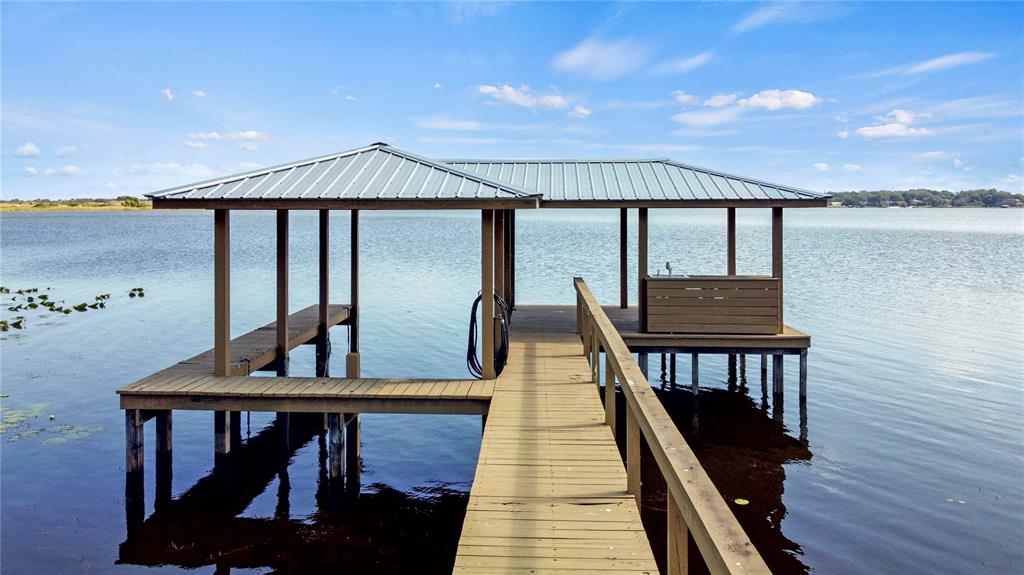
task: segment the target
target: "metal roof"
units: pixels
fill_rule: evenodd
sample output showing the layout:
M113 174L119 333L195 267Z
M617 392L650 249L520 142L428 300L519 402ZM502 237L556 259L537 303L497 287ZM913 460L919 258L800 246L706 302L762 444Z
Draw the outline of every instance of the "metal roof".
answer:
M576 204L597 201L683 201L739 202L750 201L821 201L831 196L692 166L665 159L615 160L503 159L485 160L460 159L444 161L449 165L532 192L542 194L544 202L572 202Z
M171 203L177 200L226 203L241 200L261 200L298 203L307 201L440 200L537 200L537 194L432 160L377 142L367 147L174 188L146 195L155 200Z

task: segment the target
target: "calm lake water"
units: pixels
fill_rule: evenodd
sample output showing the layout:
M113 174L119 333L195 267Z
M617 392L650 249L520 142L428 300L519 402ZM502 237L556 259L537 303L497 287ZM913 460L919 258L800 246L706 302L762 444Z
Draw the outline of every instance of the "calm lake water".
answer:
M771 423L771 406L762 409L757 359L748 362L749 389L728 390L725 357L703 358L699 434L689 427L692 400L685 388L661 394L727 499L749 499L736 514L777 572L1020 573L1024 563L1024 210L830 210L786 210L786 322L811 334L807 445L800 444L795 360L787 359L787 401L782 431ZM0 437L3 573L176 571L232 565L234 572L313 571L327 567L350 572L434 572L450 567L479 447L480 418L464 416L363 415L363 496L340 507L324 503L321 441L314 431L293 425L293 452L280 453L271 414L252 414L241 430L252 446L247 478L221 487L209 477L213 464L212 414L175 412L173 506L167 519L126 543L124 500L124 419L113 390L212 346L212 214L201 212L3 214L0 284L15 289L36 287L73 305L110 292L106 309L48 317L29 311L25 329L2 334L0 352L4 419L11 424ZM362 225L363 375L371 376L463 377L468 308L479 287L479 214L364 213ZM617 211L544 211L518 216L518 303L573 303L572 276L583 276L601 302L617 302ZM274 218L269 212L233 215L233 333L243 333L274 320ZM676 273L724 273L724 210L654 210L651 215L651 269L670 261ZM316 216L297 212L292 222L291 303L293 311L316 301ZM771 269L768 210L740 210L738 232L739 273L766 273ZM332 215L334 302L348 302L348 213ZM146 425L147 514L153 511L153 426ZM291 375L313 374L313 349L307 345L293 354ZM335 352L331 373L344 372L344 354ZM651 379L658 385L660 358L651 356ZM127 297L135 286L145 288L145 298ZM344 342L344 328L334 329L334 342Z

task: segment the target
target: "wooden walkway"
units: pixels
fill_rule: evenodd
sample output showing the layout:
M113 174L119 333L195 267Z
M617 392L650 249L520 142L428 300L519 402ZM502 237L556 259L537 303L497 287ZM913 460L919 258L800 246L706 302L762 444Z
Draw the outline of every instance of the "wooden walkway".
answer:
M334 378L215 376L205 374L187 373L174 376L153 376L119 389L122 409L170 410L255 411L321 413L430 413L485 414L495 385L495 381L430 379Z
M579 337L575 332L575 307L552 310L529 307L519 309L513 317L511 350L508 365L496 381L455 565L455 573L658 573L634 496L627 493L625 469L610 428L605 423L605 413Z
M248 375L273 363L276 358L276 321L231 340L230 375ZM289 339L289 350L312 341L317 336L319 305L314 304L290 315L288 323ZM212 374L214 354L212 349L179 363L154 375L182 374L186 372ZM350 317L351 307L347 305L333 304L329 306L328 325L333 326L347 323Z

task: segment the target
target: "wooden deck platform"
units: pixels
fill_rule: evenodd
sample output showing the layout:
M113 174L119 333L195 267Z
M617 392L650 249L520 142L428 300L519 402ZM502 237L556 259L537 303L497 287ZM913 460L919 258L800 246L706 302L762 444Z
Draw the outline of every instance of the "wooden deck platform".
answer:
M575 331L575 309L571 307L522 306L513 317L509 363L496 381L455 565L455 573L657 573L656 563L641 521L636 499L627 492L625 469L610 428L605 423L604 410L578 335Z
M165 410L248 411L324 413L420 413L487 414L495 381L433 379L331 378L219 376L187 373L182 375L147 378L118 390L122 409Z
M247 375L264 368L273 363L276 357L276 321L231 340L230 375ZM317 336L319 305L314 304L290 315L288 323L289 339L289 350L312 341ZM195 373L213 374L214 351L211 349L155 374L151 377L174 374ZM333 304L329 306L328 322L329 326L344 324L349 321L351 309L349 305Z
M636 307L624 308L617 306L601 306L629 348L635 352L678 351L682 352L723 353L766 352L770 355L779 354L798 354L812 345L810 336L788 325L784 326L783 333L776 335L687 334L659 333L643 333L639 331L638 311ZM575 314L575 305L526 305L517 307L517 317L525 312L541 321L549 315L566 313Z

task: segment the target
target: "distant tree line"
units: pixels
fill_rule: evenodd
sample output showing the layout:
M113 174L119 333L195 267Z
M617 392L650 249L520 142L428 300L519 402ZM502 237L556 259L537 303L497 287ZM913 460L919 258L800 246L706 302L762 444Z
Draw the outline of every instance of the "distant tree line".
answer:
M1015 194L994 189L978 189L961 191L957 193L946 190L915 189L894 192L889 190L837 192L833 193L832 202L841 202L843 206L858 207L888 207L892 206L909 207L1001 207L1005 205L1013 207L1024 206L1024 194Z

